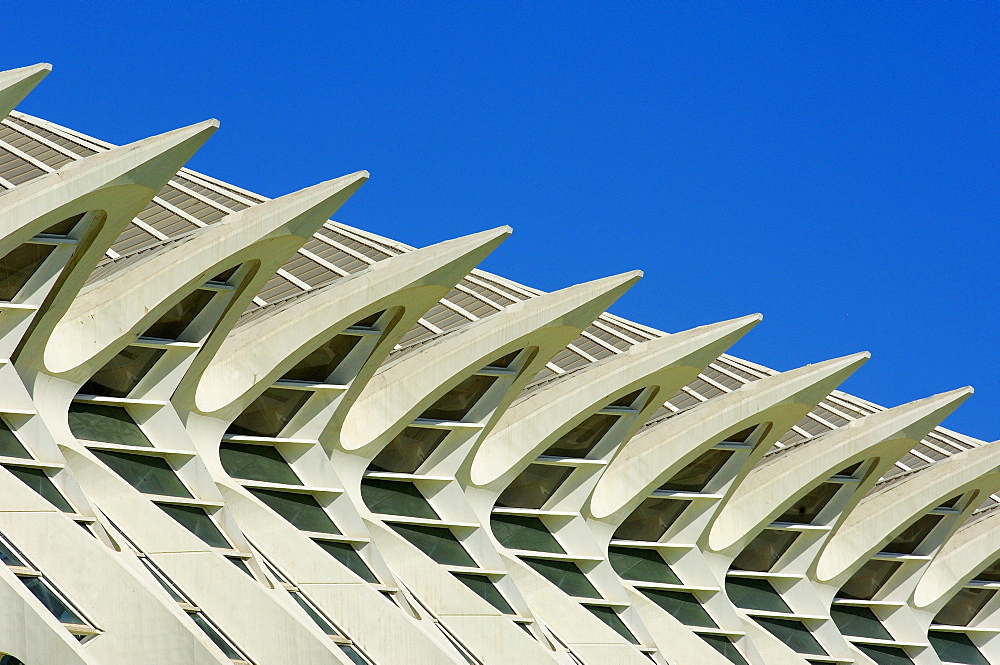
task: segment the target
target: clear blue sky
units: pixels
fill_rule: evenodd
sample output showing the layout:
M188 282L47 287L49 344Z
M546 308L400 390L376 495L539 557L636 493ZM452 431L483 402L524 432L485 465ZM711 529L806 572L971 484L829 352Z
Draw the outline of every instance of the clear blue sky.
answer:
M0 69L49 60L56 69L20 109L114 142L126 142L214 116L223 126L190 166L271 197L358 169L370 169L373 178L340 212L338 219L418 246L507 223L516 233L483 267L547 291L638 267L647 275L612 311L670 332L758 311L766 318L733 352L781 370L865 349L874 356L843 388L887 407L971 383L978 392L945 424L986 440L1000 439L1000 360L998 327L1000 274L1000 6L996 3L626 3L126 3L4 3L0 40Z

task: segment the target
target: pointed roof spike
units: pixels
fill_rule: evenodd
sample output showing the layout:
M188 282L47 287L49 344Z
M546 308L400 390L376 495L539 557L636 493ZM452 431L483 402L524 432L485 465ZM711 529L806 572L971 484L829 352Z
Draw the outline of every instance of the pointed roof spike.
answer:
M37 85L51 71L52 67L49 63L41 63L34 65L0 72L0 119L6 117Z

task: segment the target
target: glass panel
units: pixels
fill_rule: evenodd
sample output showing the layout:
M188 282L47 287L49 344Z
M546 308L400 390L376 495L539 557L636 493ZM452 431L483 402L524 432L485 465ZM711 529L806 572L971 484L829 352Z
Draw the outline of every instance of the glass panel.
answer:
M531 464L501 493L496 502L497 506L520 508L541 509L558 488L574 471L574 467L565 467L541 464Z
M220 447L220 456L221 464L231 477L255 481L279 483L290 485L302 485L300 480L276 448L272 446L223 443Z
M934 619L934 623L944 625L967 626L972 620L995 595L996 591L992 589L970 588L962 588L943 606Z
M228 549L232 547L221 531L215 524L205 510L197 507L171 504L163 504L157 503L156 505L167 514L202 540L211 547L224 548Z
M371 665L371 661L368 659L352 645L340 644L339 646L353 665Z
M660 554L653 550L633 548L609 547L609 559L612 566L619 576L628 580L681 585L681 581L672 570Z
M681 500L674 500L659 498L648 498L620 525L614 534L614 539L656 542L688 506L689 502Z
M196 289L172 307L157 321L150 326L142 336L147 337L172 340L178 339L184 331L196 317L209 303L217 293L209 290Z
M326 635L335 636L341 636L341 633L335 629L331 623L324 617L298 592L289 593L296 602L305 612L310 618Z
M0 541L0 563L9 566L17 566L26 567L25 563L19 556L15 554L11 548L6 545L3 541Z
M989 566L975 576L975 579L994 582L1000 582L1000 560L992 562Z
M153 564L148 557L140 557L139 560L146 568L160 585L175 602L182 603L189 602L175 585L167 579L165 575Z
M966 665L991 665L978 649L968 635L960 633L953 633L932 631L927 634L931 644L941 660L948 663L958 663Z
M775 521L803 524L810 524L844 485L830 483L821 483L802 496Z
M0 456L13 457L27 459L32 459L32 457L27 451L23 445L4 420L0 419Z
M457 566L476 566L475 562L450 530L446 528L406 524L389 524L394 530L438 563Z
M490 362L487 366L489 367L502 368L507 369L521 351L520 349L509 353L502 357Z
M618 421L619 416L599 414L594 414L586 419L562 436L547 449L544 454L551 456L585 458L599 442Z
M862 644L853 645L879 665L912 665L912 661L903 649L892 647Z
M74 612L66 603L61 600L42 578L36 577L19 578L31 592L56 618L61 623L86 625L85 621Z
M25 665L22 661L10 655L4 655L0 657L0 665Z
M758 427L755 425L727 437L724 441L726 443L745 443Z
M626 407L631 407L643 390L639 389L612 402L609 406Z
M745 609L790 613L791 610L771 584L765 580L730 577L726 579L725 586L728 597L736 606Z
M576 564L572 562L521 557L523 561L570 596L592 598L601 598L600 594Z
M239 557L226 557L230 562L252 579L256 579L256 578L251 570L245 560Z
M840 589L836 595L841 598L860 600L871 600L896 571L901 566L900 562L877 560L872 559L865 563Z
M458 573L453 575L474 592L485 600L502 613L511 615L516 614L509 604L489 578L481 575Z
M190 613L189 615L195 623L209 638L213 643L221 649L225 656L231 660L237 660L241 661L245 659L218 631L207 619L202 612Z
M340 531L323 508L312 495L254 488L246 488L252 494L293 525L301 530L339 535Z
M718 651L729 660L736 665L749 665L729 638L717 635L712 635L702 634L698 636Z
M424 428L416 427L406 427L395 437L386 446L372 461L369 468L374 470L398 473L414 473L433 452L442 441L450 434L450 430Z
M288 423L312 395L311 391L268 388L235 419L227 431L231 434L266 437L277 437Z
M718 626L694 595L687 592L652 589L640 589L642 593L653 602L672 615L682 623L689 626L710 627Z
M633 644L640 644L637 639L628 628L624 622L615 610L609 607L588 605L584 604L583 606L612 629L629 642Z
M150 494L188 498L193 498L166 460L160 457L130 454L115 451L93 450L93 454L140 492Z
M0 301L12 301L36 271L55 249L53 245L29 244L21 245L0 259Z
M81 402L72 402L69 408L68 419L70 429L76 438L93 441L126 445L152 447L152 444L126 410L121 407Z
M433 519L439 519L439 515L413 483L408 482L392 481L370 478L363 478L361 485L362 497L369 509L378 514L397 515Z
M67 236L81 219L85 216L86 213L81 213L79 214L61 221L46 229L43 233L44 235Z
M497 377L492 376L472 375L463 381L438 400L421 414L421 418L449 421L461 421L495 382Z
M892 637L872 610L866 607L860 607L836 605L831 607L831 616L841 633L846 636L880 639L892 641Z
M659 489L689 492L701 492L711 480L733 455L733 451L710 449L704 453L662 485Z
M59 491L44 470L35 468L4 465L6 469L57 508L64 512L76 512Z
M361 578L370 583L378 583L379 581L358 552L351 544L347 543L319 540L315 540L316 544Z
M128 346L113 358L84 384L80 392L87 394L116 397L126 397L161 358L166 350L146 347Z
M792 545L798 536L797 532L765 529L753 539L736 558L731 565L731 569L738 570L764 572L769 571Z
M806 627L799 621L761 617L753 617L756 622L771 633L778 639L798 653L821 655L828 655Z
M916 548L920 545L944 516L942 515L929 514L922 517L909 526L891 542L883 547L881 551L903 554L912 554Z
M503 546L512 549L558 553L565 553L565 551L539 518L510 515L496 514L491 517L491 526L494 535Z
M356 335L337 335L310 353L284 374L283 379L321 383L325 383L337 367L358 344L363 338Z

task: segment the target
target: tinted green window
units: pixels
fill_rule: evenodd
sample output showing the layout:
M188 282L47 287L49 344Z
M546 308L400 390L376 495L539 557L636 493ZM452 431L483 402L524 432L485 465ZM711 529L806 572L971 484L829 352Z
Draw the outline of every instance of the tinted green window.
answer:
M24 567L26 564L15 554L11 548L6 545L3 541L0 541L0 563L9 566L19 566Z
M232 547L221 531L203 509L197 507L171 504L156 503L158 507L179 523L198 537L211 547L224 548L228 549Z
M975 576L975 579L987 581L1000 582L1000 560L996 560Z
M971 621L995 595L996 591L992 589L974 588L962 588L945 604L935 617L934 622L942 625L967 626Z
M364 656L353 645L343 644L338 644L339 647L353 665L371 665L371 661Z
M943 515L929 514L920 518L909 526L892 541L883 547L881 551L903 554L912 554L916 548L920 545L943 518Z
M618 421L619 416L600 414L594 414L586 419L562 436L545 451L545 455L553 456L583 458L587 456L591 451Z
M0 657L0 665L24 665L24 663L18 659L10 655L4 655Z
M405 427L401 433L392 439L389 443L374 459L368 467L373 470L400 473L414 473L450 433L450 430L413 427Z
M610 607L589 605L584 604L583 606L612 629L629 642L633 644L640 644L637 639L628 628L616 611Z
M769 571L792 545L798 536L798 532L765 529L752 540L736 558L731 565L732 569L739 570L763 572Z
M126 397L146 375L165 353L165 349L132 346L128 346L113 358L84 384L80 391L85 394L118 397Z
M454 576L474 592L485 600L502 613L507 614L515 614L512 608L491 580L485 576L460 573L454 573Z
M609 559L612 566L619 576L628 580L681 585L680 580L659 553L653 550L633 548L609 547Z
M421 518L436 519L440 517L413 483L369 478L364 478L361 485L362 496L367 506L373 513L406 516Z
M523 561L566 593L572 596L590 598L601 598L600 594L576 564L572 562L521 557Z
M366 581L372 583L378 583L379 581L358 552L351 544L347 543L317 540L315 542L325 551L343 564L354 573Z
M295 601L318 627L327 635L334 636L341 636L340 632L336 630L330 622L324 617L298 592L291 592L290 594Z
M0 419L0 456L13 457L27 459L32 459L31 456L6 422Z
M189 498L193 498L166 460L160 457L125 453L115 451L93 450L93 454L115 472L141 492L149 494Z
M805 524L811 523L826 506L843 486L835 483L822 483L812 489L803 496L797 499L795 503L775 521Z
M831 607L831 616L842 634L848 636L889 640L893 639L891 635L885 628L881 622L870 608L839 605L835 605Z
M687 626L717 627L717 625L702 605L692 593L654 589L641 589L642 593L653 602L672 615L679 621Z
M42 578L36 577L19 578L31 592L56 618L60 623L69 624L87 624L66 603L61 600Z
M341 533L329 516L313 496L307 494L269 490L254 488L247 488L251 493L297 528L308 531L333 534L337 535Z
M518 508L541 509L552 496L558 488L573 472L575 468L540 464L531 464L501 493L496 502L497 506Z
M325 383L336 368L357 345L363 338L355 335L337 335L301 360L282 377L285 379L321 383Z
M659 489L689 492L701 492L705 487L732 456L734 451L711 449L704 453L662 485Z
M790 609L772 585L765 580L731 577L727 577L725 585L726 591L729 598L737 607L754 610L791 613Z
M865 563L841 588L837 593L838 597L857 600L871 600L902 564L898 562L872 559Z
M265 437L278 437L282 430L313 394L311 391L273 388L268 388L235 419L227 431L232 434Z
M293 485L302 485L300 480L275 447L269 446L228 443L223 443L220 447L220 459L224 468L231 477L236 478Z
M145 337L173 340L178 339L184 331L201 311L207 306L216 293L209 290L196 289L172 307L156 322L151 325L143 335Z
M718 651L729 660L736 665L748 665L747 661L745 660L731 640L723 636L715 635L702 634L698 636Z
M54 245L23 244L10 252L0 260L0 300L11 302L45 260L55 249Z
M965 665L991 665L967 635L960 633L940 632L932 631L927 634L931 644L941 660L948 663L959 663Z
M438 400L421 414L421 418L449 421L461 421L472 408L485 394L495 382L497 377L480 375L471 375Z
M762 617L753 617L756 622L771 633L778 639L798 653L820 655L828 655L815 638L801 622L792 620L778 619Z
M659 498L648 498L619 526L614 535L614 539L654 542L658 541L679 516L690 504L685 500L675 500Z
M76 512L59 491L46 473L42 469L4 465L6 469L57 508L63 512Z
M912 665L912 661L903 649L894 647L860 644L853 645L879 665Z
M390 524L391 527L415 546L437 562L445 565L462 566L476 566L475 562L450 530L445 528L405 524Z
M93 441L135 446L152 447L152 444L126 410L121 407L81 402L72 402L67 416L70 428L76 438Z
M194 622L225 655L230 660L244 661L244 657L229 643L207 619L202 612L188 614Z
M511 549L559 553L566 552L552 535L541 520L537 518L512 515L496 514L491 517L491 525L494 535L503 546Z

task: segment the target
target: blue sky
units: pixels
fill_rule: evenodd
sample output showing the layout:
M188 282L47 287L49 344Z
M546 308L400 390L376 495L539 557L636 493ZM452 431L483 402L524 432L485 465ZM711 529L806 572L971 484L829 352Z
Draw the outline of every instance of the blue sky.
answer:
M48 60L56 69L20 109L110 141L123 143L213 116L223 127L189 165L265 195L277 196L344 173L369 168L373 179L342 209L337 219L419 246L507 223L516 232L482 267L547 291L637 267L647 274L611 311L670 332L759 311L764 320L733 352L780 370L866 349L874 358L842 387L887 407L971 383L978 391L945 425L985 440L1000 439L1000 334L1000 267L1000 6L994 3L486 3L277 3L41 3L3 3L0 69Z

